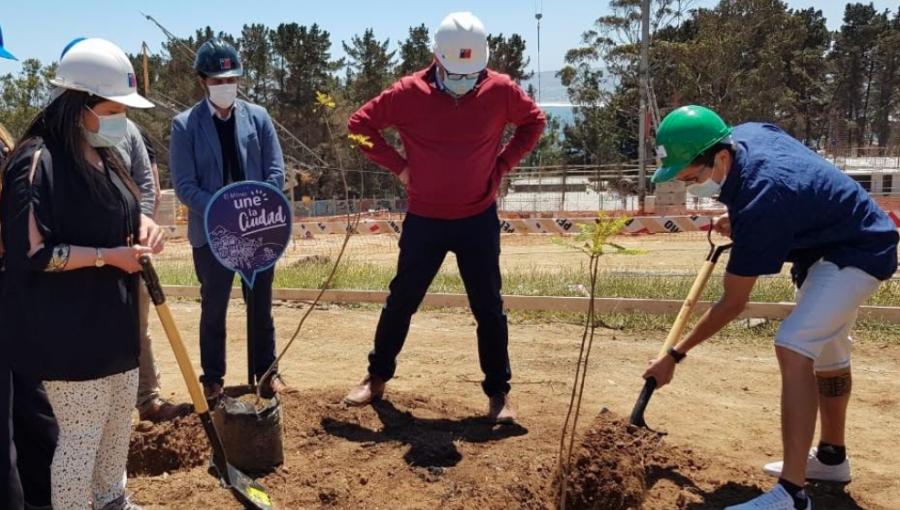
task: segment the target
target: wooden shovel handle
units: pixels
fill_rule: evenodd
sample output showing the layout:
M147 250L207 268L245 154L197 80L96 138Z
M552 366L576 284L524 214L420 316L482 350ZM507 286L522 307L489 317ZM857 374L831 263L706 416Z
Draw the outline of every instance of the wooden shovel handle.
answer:
M686 323L697 304L715 267L715 262L711 261L706 261L701 269L690 290L688 296L684 302L671 328L659 353L660 357L667 353L668 348L674 346L682 336Z
M186 384L197 413L202 414L210 411L207 402L186 348L167 303L151 259L147 254L139 258L142 266L142 275L155 306L159 317L167 336Z

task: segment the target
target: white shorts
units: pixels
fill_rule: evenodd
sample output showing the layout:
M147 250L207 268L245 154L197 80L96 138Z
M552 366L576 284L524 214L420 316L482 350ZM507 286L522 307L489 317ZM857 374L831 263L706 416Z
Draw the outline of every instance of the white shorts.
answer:
M839 370L850 366L852 340L850 335L860 307L876 292L881 282L862 270L852 267L839 268L833 263L821 260L812 266L802 287L796 294L796 307L783 322L775 338L775 344L813 359L816 372Z

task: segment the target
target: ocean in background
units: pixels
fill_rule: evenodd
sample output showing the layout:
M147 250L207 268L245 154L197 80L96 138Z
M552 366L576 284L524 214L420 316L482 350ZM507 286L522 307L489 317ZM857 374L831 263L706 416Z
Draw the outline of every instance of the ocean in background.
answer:
M573 105L566 103L539 103L539 106L545 114L557 119L560 121L561 126L568 125L574 123L574 109Z

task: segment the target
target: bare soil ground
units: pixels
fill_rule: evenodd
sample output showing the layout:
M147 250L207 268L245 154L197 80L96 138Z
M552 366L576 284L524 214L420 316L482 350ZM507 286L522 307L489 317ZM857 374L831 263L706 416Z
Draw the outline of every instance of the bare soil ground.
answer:
M284 401L286 464L261 479L273 494L279 509L466 509L553 509L559 433L565 416L580 339L580 327L561 323L511 325L512 397L520 412L520 427L494 428L481 419L488 403L480 389L473 320L465 313L427 311L416 315L396 378L390 383L386 401L372 408L348 409L339 403L344 393L363 377L378 311L331 307L315 313L280 368L288 382L302 391ZM674 384L655 395L647 415L651 425L669 433L661 440L629 429L614 417L628 415L642 385L640 370L656 352L663 338L637 338L613 331L600 333L589 370L572 489L574 497L607 497L603 504L569 508L719 509L757 495L773 483L759 469L780 456L779 376L770 342L715 343L704 346L680 367ZM848 440L855 480L847 486L818 485L813 491L816 508L835 510L887 510L899 508L900 486L896 447L900 424L900 345L859 342L854 355L856 371ZM241 507L207 474L204 438L194 417L164 428L139 423L134 442L129 487L136 502L152 508L235 510ZM243 306L234 300L229 315L229 385L246 381ZM157 320L151 323L166 395L182 402L188 394ZM173 311L197 367L199 302L173 301ZM280 304L275 310L281 347L302 313L302 304ZM601 467L618 464L625 457L632 467L618 475ZM641 502L624 500L637 487ZM631 506L613 506L616 497ZM603 490L591 489L599 480ZM598 417L604 407L612 412Z

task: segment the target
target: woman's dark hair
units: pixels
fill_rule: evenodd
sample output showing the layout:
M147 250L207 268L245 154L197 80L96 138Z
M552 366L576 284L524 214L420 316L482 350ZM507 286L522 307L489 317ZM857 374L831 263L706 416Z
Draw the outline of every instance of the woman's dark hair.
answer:
M690 165L701 165L704 167L712 166L716 155L723 150L727 150L734 154L734 149L731 143L725 143L719 142L693 159Z
M38 138L50 140L61 147L66 155L71 158L75 166L87 183L92 193L97 193L101 176L86 159L83 148L84 138L84 129L82 125L82 116L86 108L91 108L107 100L81 91L67 90L37 114L27 127L16 149L16 152L34 144L28 142ZM140 202L140 193L121 157L114 147L96 148L107 165L109 170L115 172Z

